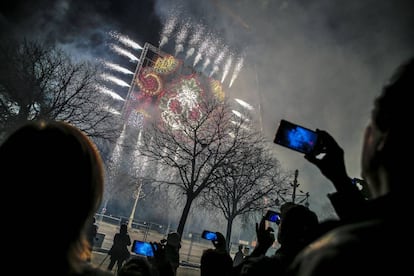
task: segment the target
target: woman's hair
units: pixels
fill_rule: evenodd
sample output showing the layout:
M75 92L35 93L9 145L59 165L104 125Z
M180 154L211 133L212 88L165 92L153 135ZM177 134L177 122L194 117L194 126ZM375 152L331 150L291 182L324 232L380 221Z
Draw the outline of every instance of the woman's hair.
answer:
M19 128L8 137L0 147L0 166L2 173L3 183L7 183L9 196L19 200L19 205L23 212L32 214L35 221L36 227L31 227L31 248L41 248L46 251L53 251L47 256L48 260L59 262L68 269L75 269L78 261L88 257L89 251L85 231L87 222L92 218L101 202L103 194L103 165L100 155L93 142L79 129L67 123L56 121L49 121L40 120L29 122ZM19 220L18 229L25 227L24 222ZM17 212L9 211L11 216L17 217Z

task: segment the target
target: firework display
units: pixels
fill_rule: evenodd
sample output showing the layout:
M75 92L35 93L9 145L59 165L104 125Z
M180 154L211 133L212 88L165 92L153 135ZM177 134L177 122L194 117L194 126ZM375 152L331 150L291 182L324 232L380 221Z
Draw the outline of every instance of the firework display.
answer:
M191 66L184 64L183 60L178 59L171 55L163 52L146 42L141 56L124 108L123 114L128 125L132 125L136 127L142 127L151 120L161 120L175 129L180 129L180 119L183 115L189 121L196 121L200 118L202 111L199 104L203 97L207 97L211 96L221 101L224 101L224 93L221 82L198 72Z

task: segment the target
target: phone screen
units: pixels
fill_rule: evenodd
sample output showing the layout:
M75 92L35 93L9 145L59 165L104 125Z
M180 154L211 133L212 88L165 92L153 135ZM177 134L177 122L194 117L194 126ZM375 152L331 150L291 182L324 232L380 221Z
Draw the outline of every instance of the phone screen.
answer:
M281 223L280 222L280 213L276 212L277 211L268 210L266 214L265 215L265 219L269 221L274 222L277 224Z
M307 154L312 152L316 146L317 140L317 132L296 124L289 122L285 120L281 120L275 136L274 143L278 144L293 150L303 153Z
M146 242L138 240L134 240L131 250L134 253L138 254L138 255L154 257L154 253L151 244L148 242Z
M217 236L216 232L208 231L209 230L204 230L202 234L202 238L203 238L207 240L217 240Z

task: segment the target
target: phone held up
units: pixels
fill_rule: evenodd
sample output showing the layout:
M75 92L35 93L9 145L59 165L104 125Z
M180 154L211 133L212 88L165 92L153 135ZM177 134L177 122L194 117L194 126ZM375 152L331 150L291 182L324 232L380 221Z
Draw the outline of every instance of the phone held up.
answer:
M202 233L201 237L204 239L214 241L218 240L217 239L217 233L215 232L210 231L206 230L205 229Z
M285 147L296 151L301 153L308 154L314 152L317 145L318 139L317 132L293 123L282 119L277 130L275 137L273 142L280 145Z
M154 255L153 249L150 243L138 240L134 240L131 248L131 252L142 256L153 257Z
M267 220L271 222L275 222L278 226L280 224L281 216L280 218L280 213L275 211L269 210L268 210L265 215L265 220Z

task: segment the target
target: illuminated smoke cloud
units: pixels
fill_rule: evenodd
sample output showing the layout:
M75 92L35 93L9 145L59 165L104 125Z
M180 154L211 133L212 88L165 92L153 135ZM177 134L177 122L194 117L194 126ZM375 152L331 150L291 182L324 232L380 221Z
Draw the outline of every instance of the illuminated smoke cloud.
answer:
M186 39L188 35L190 26L189 22L186 22L181 28L178 33L176 39L176 45L175 52L175 56L179 54L180 52L184 51L184 47L183 44Z
M164 45L168 43L169 38L171 34L174 30L177 24L177 22L178 20L176 15L172 15L172 16L168 18L165 24L161 33L161 41L159 46L160 48L164 46Z

